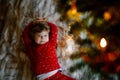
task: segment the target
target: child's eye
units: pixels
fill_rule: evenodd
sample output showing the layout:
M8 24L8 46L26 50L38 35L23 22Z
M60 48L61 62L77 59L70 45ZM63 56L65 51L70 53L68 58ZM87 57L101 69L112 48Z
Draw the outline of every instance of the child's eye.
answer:
M43 35L46 37L48 35Z
M41 37L41 35L38 35L38 37Z

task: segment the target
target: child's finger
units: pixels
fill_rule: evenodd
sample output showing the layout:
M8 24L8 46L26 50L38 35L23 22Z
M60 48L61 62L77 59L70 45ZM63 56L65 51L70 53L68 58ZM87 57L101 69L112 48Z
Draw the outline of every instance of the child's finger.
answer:
M41 18L37 17L36 20L42 21L46 21L46 19L45 18Z
M40 17L36 18L37 19L33 20L33 24L35 24L41 22L46 22L45 18L38 18Z

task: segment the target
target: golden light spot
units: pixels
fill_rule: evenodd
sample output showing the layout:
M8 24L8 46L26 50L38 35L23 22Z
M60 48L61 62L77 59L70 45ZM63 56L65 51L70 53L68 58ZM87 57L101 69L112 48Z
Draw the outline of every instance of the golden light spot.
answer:
M104 12L104 19L108 21L109 20L111 19L111 16L110 12L106 12L108 11Z

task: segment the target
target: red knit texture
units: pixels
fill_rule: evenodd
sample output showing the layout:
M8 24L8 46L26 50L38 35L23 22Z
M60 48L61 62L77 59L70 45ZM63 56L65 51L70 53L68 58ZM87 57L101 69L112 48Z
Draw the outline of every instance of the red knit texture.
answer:
M35 75L38 75L52 71L57 69L60 68L59 63L58 65L58 60L56 54L56 49L57 35L58 29L57 31L57 26L55 24L48 22L48 26L49 25L51 30L50 31L50 37L49 42L46 43L41 45L33 45L31 40L30 39L29 35L31 27L33 23L32 21L29 25L28 23L28 26L24 29L23 34L23 38L26 48L26 53L29 59L30 59L31 65L32 70Z

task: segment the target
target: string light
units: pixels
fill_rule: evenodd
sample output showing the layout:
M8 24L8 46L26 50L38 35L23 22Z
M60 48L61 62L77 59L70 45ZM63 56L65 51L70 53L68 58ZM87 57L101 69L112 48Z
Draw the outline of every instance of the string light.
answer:
M71 5L71 8L67 11L67 15L70 19L77 20L78 22L80 15L80 14L77 10L76 4L76 0L74 0Z
M105 48L107 46L107 42L105 38L101 38L100 42L100 46L103 48Z
M111 19L111 15L110 12L106 11L105 13L104 11L104 19L108 21L109 20Z

